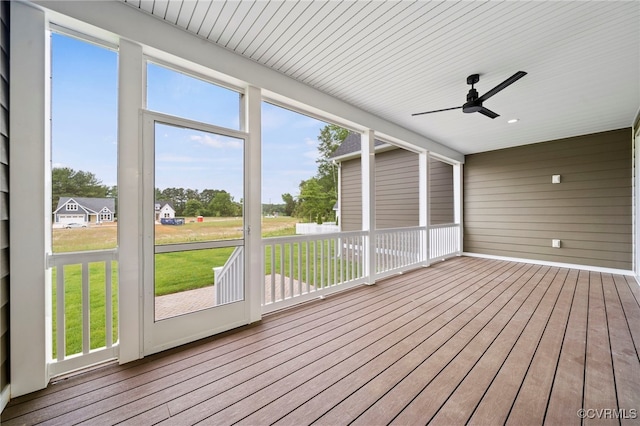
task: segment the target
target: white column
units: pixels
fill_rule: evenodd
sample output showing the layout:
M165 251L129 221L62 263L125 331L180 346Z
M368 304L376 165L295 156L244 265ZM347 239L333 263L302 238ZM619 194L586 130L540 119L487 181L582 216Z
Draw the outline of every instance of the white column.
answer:
M362 192L362 227L363 231L368 231L367 244L365 263L365 279L368 284L374 284L376 272L375 263L375 207L375 160L374 143L375 139L373 130L367 130L362 134L361 145L361 170Z
M143 252L142 157L142 142L139 135L140 111L144 104L144 81L145 69L141 46L121 39L119 51L118 168L118 220L119 302L119 362L124 363L143 357L143 317Z
M454 223L459 224L459 253L464 252L463 243L464 238L463 225L463 165L460 163L456 163L453 167L454 200Z
M11 397L16 397L46 387L48 380L47 363L50 356L47 351L51 344L51 300L50 275L46 269L46 255L50 248L51 207L50 202L50 178L49 104L47 95L49 91L48 68L50 53L44 12L20 2L11 2L10 63L10 175L10 245L12 254L10 258L10 349Z
M429 173L429 152L425 151L419 153L419 186L419 227L426 227L425 237L421 242L421 249L425 259L423 263L424 266L428 266L430 254L429 251L429 240L430 236L429 229L430 220L429 199L429 188L430 184Z
M245 228L249 231L245 233L245 245L246 275L245 280L247 292L245 296L247 301L249 322L254 322L260 320L262 311L261 305L264 291L264 269L262 264L261 227L262 204L261 199L261 92L259 88L248 86L244 98L244 117L243 130L249 133L249 137L245 151L245 198L244 202L245 212Z

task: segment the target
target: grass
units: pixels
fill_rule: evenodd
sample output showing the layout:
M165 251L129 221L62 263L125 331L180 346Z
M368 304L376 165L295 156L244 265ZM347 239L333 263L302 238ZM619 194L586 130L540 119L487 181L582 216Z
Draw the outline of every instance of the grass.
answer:
M82 273L80 265L66 265L64 269L64 284L65 292L64 296L65 310L65 352L67 356L82 352ZM106 346L105 324L107 316L105 302L105 263L101 262L89 263L89 330L90 350ZM117 296L118 276L117 262L112 262L112 323L113 327L112 338L113 343L118 340L118 300ZM53 336L57 336L57 293L56 281L57 271L53 268L52 275L52 286ZM54 337L52 357L57 358L57 345Z
M157 254L155 292L157 296L209 286L213 284L213 267L224 265L234 247ZM242 220L237 218L205 218L205 222L199 222L189 218L184 226L172 226L156 225L156 244L163 244L202 241L237 239L242 237ZM117 246L117 224L104 224L86 228L64 229L54 229L52 233L54 253L112 249ZM67 356L82 352L82 274L80 265L64 266L65 296L65 352ZM105 347L105 266L103 261L89 264L90 349ZM289 217L263 218L263 237L295 235L295 219ZM113 342L117 341L118 319L117 289L118 285L117 265L114 261L112 272L112 304ZM53 336L56 336L57 329L56 280L56 269L52 270L53 315ZM54 337L52 355L54 359L58 356Z

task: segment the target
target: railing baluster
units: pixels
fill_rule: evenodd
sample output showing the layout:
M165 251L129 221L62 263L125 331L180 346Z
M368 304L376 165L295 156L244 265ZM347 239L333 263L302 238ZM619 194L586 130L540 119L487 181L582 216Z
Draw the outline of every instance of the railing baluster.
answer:
M324 274L325 273L324 268L324 240L320 240L320 268L321 272L320 277L320 288L324 288L325 287Z
M290 297L294 297L294 259L293 257L294 243L290 243L289 246L289 280L289 285ZM285 298L283 295L283 299Z
M89 274L88 263L82 263L82 334L82 346L83 354L88 354L90 350L90 311L89 298Z
M106 347L108 348L112 347L113 341L113 327L112 320L113 316L112 297L112 261L105 261L105 309Z
M278 300L284 300L285 290L284 278L285 276L285 266L284 262L285 256L285 251L286 243L284 243L280 245L280 299Z
M65 311L65 300L64 269L64 265L56 266L56 287L57 331L56 345L57 351L57 360L60 361L64 360L66 353L66 334Z
M272 304L275 300L275 281L276 283L275 274L275 261L276 255L275 244L271 244L273 245L270 245L271 251L271 291L270 296L271 300L270 301Z
M302 258L302 242L301 242L297 244L297 254L298 258L297 267L297 274L299 286L299 295L303 294L303 285L302 270L301 266Z

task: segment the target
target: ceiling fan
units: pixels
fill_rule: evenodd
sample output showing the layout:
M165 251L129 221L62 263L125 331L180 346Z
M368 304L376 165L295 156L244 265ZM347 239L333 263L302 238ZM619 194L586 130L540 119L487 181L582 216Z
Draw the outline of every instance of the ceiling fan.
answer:
M464 113L469 113L478 112L492 119L494 119L500 115L484 107L483 102L515 82L526 75L528 74L523 71L519 71L487 92L479 98L477 90L473 87L479 80L479 74L473 74L467 77L467 84L472 85L467 95L467 102L461 106L436 110L411 114L414 116L457 109L463 108L462 109Z

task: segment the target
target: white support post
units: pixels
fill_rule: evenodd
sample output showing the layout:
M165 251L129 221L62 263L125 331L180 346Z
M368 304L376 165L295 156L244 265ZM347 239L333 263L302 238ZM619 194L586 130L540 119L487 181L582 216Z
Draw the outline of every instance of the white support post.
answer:
M430 184L429 173L429 154L426 150L418 154L419 156L419 226L427 229L424 239L421 242L421 251L424 257L423 266L429 266L430 262L429 244L430 232L429 233L430 217L429 188Z
M260 321L261 317L261 306L264 290L264 269L262 265L261 238L261 217L262 213L261 196L261 89L249 85L246 90L244 98L244 111L243 130L250 134L245 149L245 229L245 256L246 274L245 279L247 294L245 294L249 311L248 316L250 322Z
M143 256L143 235L142 152L142 141L140 135L140 109L144 106L145 86L144 77L145 71L142 47L126 40L121 40L119 50L118 165L118 250L119 322L119 362L124 363L141 358L143 354L143 278L142 274Z
M375 196L375 142L374 131L369 129L362 134L361 145L361 170L362 192L362 229L368 233L365 265L365 278L368 285L375 284L376 272L375 221L376 213Z
M10 246L12 255L10 259L10 363L11 397L17 397L46 387L48 380L47 364L50 357L51 337L51 298L50 277L46 264L46 255L50 248L51 209L50 204L50 183L49 114L49 40L45 15L42 11L21 2L11 2L10 67L11 82L10 89L10 200Z
M464 251L463 244L464 239L463 224L463 165L460 163L456 163L453 167L454 204L454 223L459 224L459 255Z

